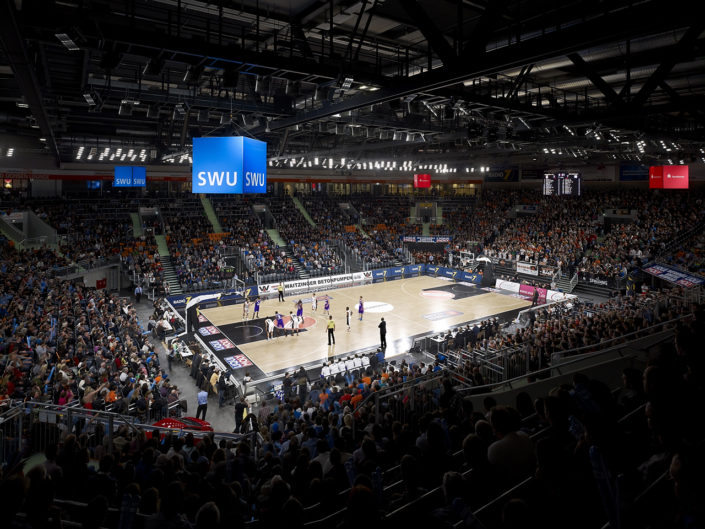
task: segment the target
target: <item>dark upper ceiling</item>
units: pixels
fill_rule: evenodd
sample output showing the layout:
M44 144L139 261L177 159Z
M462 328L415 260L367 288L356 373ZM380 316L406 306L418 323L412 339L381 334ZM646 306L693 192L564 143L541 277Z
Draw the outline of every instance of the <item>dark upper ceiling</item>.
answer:
M676 0L613 1L421 0L279 0L267 1L127 0L116 2L101 0L0 0L0 136L0 157L5 156L13 137L25 148L54 156L57 161L126 161L187 163L192 136L243 134L267 141L272 162L297 167L319 157L345 158L348 166L377 159L446 162L450 164L601 163L616 160L688 162L705 157L705 19L695 14L691 2Z

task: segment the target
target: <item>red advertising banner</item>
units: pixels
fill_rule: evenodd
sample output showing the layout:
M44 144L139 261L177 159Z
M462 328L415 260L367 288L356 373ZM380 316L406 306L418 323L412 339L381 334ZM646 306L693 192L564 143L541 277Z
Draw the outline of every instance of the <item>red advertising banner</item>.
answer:
M663 189L689 189L689 167L686 165L669 165L667 166L663 166Z
M431 188L431 174L414 174L414 188Z
M649 169L649 189L663 189L663 166L651 166Z
M668 165L666 166L652 166L649 170L649 189L689 189L689 167L686 165Z
M520 285L519 294L528 299L533 299L534 292L538 290L538 303L542 304L546 303L547 295L547 290L543 288L534 287L528 285L522 284Z

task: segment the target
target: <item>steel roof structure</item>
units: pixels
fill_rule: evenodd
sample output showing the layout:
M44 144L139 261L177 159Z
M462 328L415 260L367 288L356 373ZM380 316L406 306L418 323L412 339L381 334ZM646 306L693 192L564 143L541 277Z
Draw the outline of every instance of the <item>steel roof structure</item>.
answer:
M329 167L355 169L375 159L426 161L460 165L478 162L487 165L608 163L614 160L692 162L705 157L705 19L692 13L693 3L680 0L549 1L545 0L220 0L208 2L197 0L0 0L0 159L12 148L51 158L53 163L136 161L144 163L188 163L192 137L212 135L244 135L267 141L272 166L316 166L327 158Z

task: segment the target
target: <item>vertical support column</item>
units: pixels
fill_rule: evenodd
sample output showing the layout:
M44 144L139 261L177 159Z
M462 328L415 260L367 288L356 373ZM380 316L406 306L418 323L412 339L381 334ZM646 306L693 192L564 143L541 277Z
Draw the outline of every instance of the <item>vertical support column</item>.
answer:
M332 57L334 52L333 37L333 30L334 22L333 24L334 10L334 0L329 0L329 38L330 56Z
M256 11L257 9L256 18L256 51L258 52L260 51L259 47L260 35L260 17L259 0L257 0L256 5Z

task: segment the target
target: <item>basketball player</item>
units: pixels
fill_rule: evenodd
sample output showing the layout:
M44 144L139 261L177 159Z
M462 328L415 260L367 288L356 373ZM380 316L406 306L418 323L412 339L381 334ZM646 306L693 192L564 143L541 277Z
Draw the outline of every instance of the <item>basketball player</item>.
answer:
M292 311L290 311L289 315L291 327L291 332L292 336L294 334L295 326L295 317ZM287 336L289 335L289 331L288 328L285 332ZM296 329L296 334L298 334L298 329Z
M302 300L299 300L296 304L296 315L301 318L303 318L303 304Z
M299 330L301 323L302 318L297 315L295 315L291 317L292 321L292 326L293 332L297 337L299 334Z
M250 303L248 298L246 297L243 304L243 320L245 321L248 319L249 315L249 307Z
M364 304L362 296L360 296L359 301L358 311L359 315L359 321L363 321L364 309Z
M266 318L265 323L266 328L267 340L269 340L273 338L274 331L275 325L274 321L270 318Z
M283 316L275 310L276 325L286 335L286 332L284 326Z
M314 293L312 297L312 312L315 313L317 309L317 297L315 293Z
M254 319L260 318L259 317L259 315L261 300L259 296L255 299L254 305L253 318Z
M353 313L350 309L348 305L346 308L346 318L347 332L351 332L351 320Z
M330 303L329 298L326 294L325 297L324 310L323 313L330 316Z

